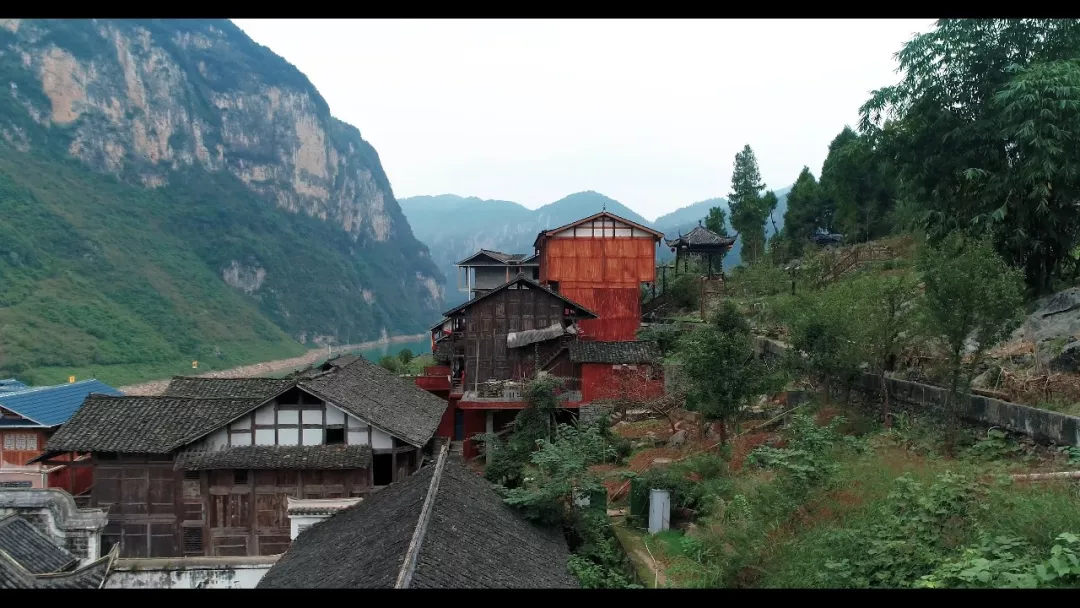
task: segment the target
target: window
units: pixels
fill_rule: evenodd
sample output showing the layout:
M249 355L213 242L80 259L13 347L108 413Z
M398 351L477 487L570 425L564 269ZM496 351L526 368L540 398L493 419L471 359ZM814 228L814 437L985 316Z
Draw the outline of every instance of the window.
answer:
M325 444L330 445L340 445L345 444L345 431L344 427L328 427L325 432Z
M548 281L548 289L554 293L559 293L559 282L557 281Z
M234 485L248 485L248 470L243 470L238 469L234 471Z
M298 535L302 533L313 525L313 524L308 523L310 524L298 524L297 529L297 533Z
M184 472L183 480L196 481L200 480L200 475L199 471L188 470Z
M30 451L37 450L37 438L36 434L30 433L8 433L4 435L4 443L3 448L6 450Z
M194 527L185 527L183 530L183 549L185 554L194 554L203 555L203 529Z

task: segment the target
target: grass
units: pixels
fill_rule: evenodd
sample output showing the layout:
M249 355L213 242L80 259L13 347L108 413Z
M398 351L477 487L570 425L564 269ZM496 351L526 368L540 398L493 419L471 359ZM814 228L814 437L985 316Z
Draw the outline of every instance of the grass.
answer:
M791 470L752 464L729 470L704 460L669 466L665 478L693 476L683 489L672 489L672 503L683 501L681 491L696 494L694 525L681 530L673 529L647 538L654 558L663 565L669 586L785 588L863 586L837 577L825 564L866 563L870 543L890 529L882 523L901 527L918 513L896 516L898 479L906 476L922 485L911 500L930 501L944 490L937 489L948 474L960 475L981 489L964 490L977 505L962 517L960 508L946 526L944 546L936 548L931 560L958 559L964 547L975 546L981 537L1017 537L1029 543L1033 554L1047 554L1055 537L1062 532L1080 532L1079 492L1076 482L1008 483L1006 473L1070 469L1062 453L1037 447L991 431L970 429L964 433L958 458L944 456L939 425L932 421L900 418L893 430L884 430L855 405L818 411L819 425L839 413L847 419L820 459L799 461L832 469L823 482L809 485L792 482ZM930 566L899 561L885 566L912 585ZM798 441L789 429L772 436L782 442ZM870 560L871 565L857 567L871 570L882 566Z

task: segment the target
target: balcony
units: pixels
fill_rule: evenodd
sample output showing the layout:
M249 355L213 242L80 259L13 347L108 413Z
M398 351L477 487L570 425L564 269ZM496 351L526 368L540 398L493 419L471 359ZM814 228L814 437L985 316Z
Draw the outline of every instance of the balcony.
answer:
M470 385L464 388L472 390L464 390L461 402L466 402L478 404L491 403L520 403L524 408L525 399L524 395L527 381L489 381L474 388ZM570 378L556 392L558 399L570 403L576 403L582 400L580 379Z
M416 385L420 388L430 392L439 392L450 391L451 387L450 368L447 366L427 366L424 370L422 375L416 376L414 380Z

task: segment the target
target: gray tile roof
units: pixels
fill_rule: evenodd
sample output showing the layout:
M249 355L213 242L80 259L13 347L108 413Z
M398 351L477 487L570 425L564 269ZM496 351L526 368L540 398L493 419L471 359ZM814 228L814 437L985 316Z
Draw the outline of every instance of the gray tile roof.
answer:
M288 379L260 378L214 378L175 376L162 394L166 396L196 398L221 398L254 399L264 400L272 397L292 386L294 382Z
M75 556L55 543L51 538L18 515L11 515L0 520L0 551L4 552L32 574L47 574L65 570L76 564L78 560Z
M260 404L263 399L198 399L164 396L131 396L119 397L90 395L73 417L50 438L45 447L45 453L68 452L104 452L166 454L218 428Z
M298 382L301 388L386 431L416 446L424 446L434 434L448 405L446 401L416 386L413 382L362 358L358 357L355 361L332 372Z
M452 309L443 313L443 317L449 317L458 312L474 305L480 301L515 284L522 283L531 288L543 290L564 302L567 306L578 310L582 317L595 318L599 316L594 312L589 310L581 305L558 293L554 292L531 279L519 274L507 282L486 292L482 295L459 305Z
M575 363L634 364L654 363L659 361L661 357L659 349L655 342L643 341L600 342L594 341L578 342L570 343L570 360Z
M737 237L732 237L719 235L699 224L688 233L677 238L666 241L669 246L687 245L691 247L707 247L711 248L720 247L729 247L733 245Z
M70 572L36 575L25 569L8 554L0 549L0 589L98 589L103 586L117 554L118 546L109 554L84 567Z
M503 502L492 486L456 460L448 459L444 450L439 463L426 467L404 480L396 482L353 507L341 511L303 533L259 582L259 588L394 588L401 579L401 587L424 588L577 588L577 582L567 569L569 553L561 531L540 529ZM410 576L401 574L408 559L416 565ZM430 490L435 489L430 502L426 501Z
M311 446L245 446L210 452L181 452L177 457L175 468L179 470L239 469L311 469L315 470L338 469L364 469L370 465L372 456L371 447L364 445L315 445Z

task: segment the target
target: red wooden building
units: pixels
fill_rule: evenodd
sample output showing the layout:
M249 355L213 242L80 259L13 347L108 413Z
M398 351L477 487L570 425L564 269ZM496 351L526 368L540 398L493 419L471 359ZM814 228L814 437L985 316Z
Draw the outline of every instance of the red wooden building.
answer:
M625 341L609 342L584 341L570 344L569 357L580 380L583 402L619 398L631 401L643 401L660 397L664 391L663 373L660 352L655 343L642 341Z
M641 290L643 282L650 284L655 280L656 250L664 234L605 211L539 234L534 244L539 258L539 283L597 313L598 319L581 322L582 340L619 341L634 340L641 321Z

